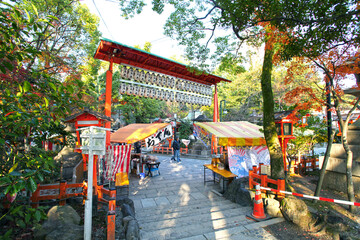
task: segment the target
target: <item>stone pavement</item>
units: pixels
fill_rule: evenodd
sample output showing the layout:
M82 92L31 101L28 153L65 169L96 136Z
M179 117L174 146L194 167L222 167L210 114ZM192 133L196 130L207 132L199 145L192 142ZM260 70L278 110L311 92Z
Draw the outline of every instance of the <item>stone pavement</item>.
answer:
M212 190L220 191L219 183L208 182L204 186L204 173L203 164L209 164L211 160L188 159L182 157L182 161L180 164L172 162L169 155L157 155L161 163L159 167L160 175L141 179L132 174L130 180L130 197L134 202L136 213L136 218L140 224L141 239L186 239L190 240L219 239L277 239L264 230L263 227L283 221L283 219L273 219L261 222L256 222L247 218L246 214L252 214L252 207L244 207L238 204L232 202L213 192ZM209 178L213 175L207 172L206 177Z

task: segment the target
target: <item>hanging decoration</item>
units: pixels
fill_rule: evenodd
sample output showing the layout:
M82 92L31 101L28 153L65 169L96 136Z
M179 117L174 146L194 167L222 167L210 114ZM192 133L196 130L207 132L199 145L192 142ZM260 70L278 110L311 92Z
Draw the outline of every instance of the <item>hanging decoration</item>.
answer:
M211 86L182 79L175 78L170 76L132 67L124 66L123 64L120 74L122 79L119 89L120 94L134 95L142 97L154 98L165 101L175 101L181 103L186 103L194 105L201 105L210 106L212 102L211 95L212 97L212 88Z

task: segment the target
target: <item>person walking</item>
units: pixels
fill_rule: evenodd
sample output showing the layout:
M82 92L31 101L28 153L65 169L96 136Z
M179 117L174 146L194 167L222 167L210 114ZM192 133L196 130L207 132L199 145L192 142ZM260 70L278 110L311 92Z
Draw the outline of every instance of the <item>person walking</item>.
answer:
M175 141L174 139L172 146L174 154L175 155L171 158L175 161L179 163L181 162L180 157L180 145L179 138L177 137L175 137Z

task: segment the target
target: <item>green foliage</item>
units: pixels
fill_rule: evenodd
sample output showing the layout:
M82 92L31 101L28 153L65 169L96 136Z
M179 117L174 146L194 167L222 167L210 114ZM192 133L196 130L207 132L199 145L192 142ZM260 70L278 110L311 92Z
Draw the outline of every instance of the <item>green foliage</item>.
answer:
M166 106L165 102L154 99L140 97L136 96L132 96L124 95L121 100L127 103L123 105L119 104L114 106L114 110L121 110L127 124L134 123L150 123L151 120L155 118L166 118L165 112Z
M96 35L86 34L86 30L96 32L96 25L91 23L91 15L87 18L79 17L87 15L87 11L72 1L17 1L13 4L0 3L1 35L5 40L0 42L0 56L2 60L0 64L0 161L0 200L14 195L19 200L19 191L34 192L37 188L37 184L51 179L57 179L59 172L53 159L57 152L45 151L42 144L46 141L55 143L62 147L66 145L69 140L68 133L64 131L65 126L61 122L64 117L68 115L72 107L78 107L82 106L81 98L84 93L82 89L83 83L76 78L77 69L71 69L77 67L91 48L89 43L82 49L83 41L95 43L89 39ZM17 206L17 202L12 202L9 211L1 210L2 215L0 218L6 217L15 223L21 228L26 227L43 219L44 215L40 210L32 209L25 206ZM14 239L17 230L6 232L3 237Z
M99 20L90 13L88 9L76 1L70 0L24 0L19 2L17 6L27 12L29 17L40 23L41 28L33 28L27 31L32 35L25 38L34 49L41 53L27 64L27 69L33 69L39 71L44 71L59 79L65 76L71 76L79 74L79 67L87 60L90 55L94 53L99 40L100 34L97 28Z
M320 143L327 142L327 129L326 122L319 118L320 117L311 116L307 118L307 126L298 127L294 127L294 135L296 138L290 140L288 145L287 152L290 156L296 156L299 154L309 153L314 149L315 144Z
M192 122L189 120L184 120L186 121L181 121L181 124L179 128L179 139L189 139L189 134L190 136L193 132ZM186 147L185 144L184 145L181 141L181 147Z
M0 236L2 240L12 239L11 236L15 236L25 230L32 227L48 217L45 212L47 208L45 207L32 208L32 207L25 205L16 205L11 208L3 217L4 217L3 221L7 221L7 224L0 232L6 231L4 235Z

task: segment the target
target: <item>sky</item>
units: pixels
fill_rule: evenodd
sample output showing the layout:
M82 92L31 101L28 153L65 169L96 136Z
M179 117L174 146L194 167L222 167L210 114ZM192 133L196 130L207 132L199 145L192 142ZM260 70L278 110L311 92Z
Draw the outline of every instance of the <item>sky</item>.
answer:
M163 27L167 19L166 10L161 16L151 10L151 6L145 7L143 12L131 19L127 20L120 16L119 4L113 0L84 0L80 3L86 4L91 12L100 18L100 24L99 29L102 33L102 37L110 39L129 46L140 45L141 48L147 42L151 42L152 45L151 52L162 57L169 58L175 55L178 59L182 54L182 48L178 46L176 41L164 35Z

